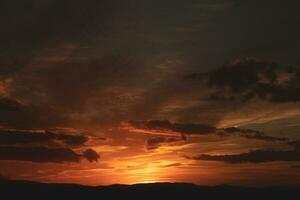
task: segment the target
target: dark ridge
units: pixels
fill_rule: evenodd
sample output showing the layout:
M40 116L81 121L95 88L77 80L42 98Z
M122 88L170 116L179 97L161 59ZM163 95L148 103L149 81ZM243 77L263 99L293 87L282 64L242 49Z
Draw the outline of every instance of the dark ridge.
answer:
M300 188L284 187L268 187L264 188L244 187L226 185L212 186L199 186L188 183L159 183L143 184L127 185L95 186L86 186L74 184L64 184L40 183L31 181L13 180L4 180L4 179L0 181L0 193L1 197L7 197L5 199L51 199L59 199L63 198L72 199L89 199L93 198L102 199L109 199L119 197L123 199L138 197L142 199L146 198L155 198L159 199L163 197L173 198L184 198L189 199L193 198L198 199L202 199L206 198L213 199L228 197L232 199L243 199L268 197L268 198L276 198L280 197L286 199L290 197L300 196Z

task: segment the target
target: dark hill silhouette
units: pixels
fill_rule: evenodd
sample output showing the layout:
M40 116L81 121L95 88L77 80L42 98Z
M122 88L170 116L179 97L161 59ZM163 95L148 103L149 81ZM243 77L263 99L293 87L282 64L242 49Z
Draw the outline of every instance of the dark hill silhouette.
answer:
M63 198L72 199L109 199L118 197L123 199L132 198L137 198L141 199L154 198L160 199L165 198L169 199L173 198L196 199L218 199L222 198L239 199L260 199L263 197L268 199L273 198L281 198L285 199L288 198L299 197L300 193L300 188L278 187L259 188L247 187L242 187L223 185L213 187L205 186L199 186L187 183L156 183L146 184L124 185L98 186L95 187L91 186L86 186L74 184L57 184L41 183L29 181L15 180L0 180L0 195L1 199L59 199Z

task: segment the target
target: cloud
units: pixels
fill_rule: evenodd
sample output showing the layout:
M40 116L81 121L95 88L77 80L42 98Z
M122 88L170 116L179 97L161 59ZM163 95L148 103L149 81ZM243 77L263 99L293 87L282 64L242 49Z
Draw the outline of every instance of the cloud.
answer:
M95 161L97 162L100 157L97 152L92 149L87 149L80 155L70 148L83 148L85 144L89 139L89 137L85 135L77 134L72 134L53 132L48 131L40 132L29 131L7 130L0 130L0 160L19 160L37 162L54 162L58 163L67 162L79 162L83 158L84 158L91 162Z
M5 146L0 146L0 160L11 160L28 161L41 163L54 162L52 163L74 162L78 162L83 158L85 158L91 162L93 161L97 161L99 157L97 153L90 149L86 150L82 155L75 152L71 149L67 148L55 148L41 147L43 146L37 147L27 147Z
M73 146L71 147L81 146L88 141L88 136L84 135L74 134L56 133L47 131L43 132L21 131L0 130L0 145L42 145L40 144L49 145L55 145L53 146L60 145L61 142L63 146Z
M170 164L160 166L164 168L174 167L178 167L182 165L181 163L172 163Z
M244 129L236 127L219 128L203 124L173 123L167 120L152 120L148 121L128 121L129 126L128 129L137 132L142 132L150 134L165 135L171 135L176 136L180 135L184 140L186 136L195 136L208 135L229 136L240 136L248 139L252 139L268 141L287 141L289 138L279 137L275 137L266 135L262 132L250 129Z
M216 128L211 126L199 124L192 124L172 123L167 120L151 120L149 121L129 121L128 123L134 127L137 128L141 129L154 130L162 131L180 133L186 135L194 135L192 134L200 135L204 134L203 135L215 132Z
M294 169L300 169L300 165L292 165L291 168Z
M2 110L15 111L19 110L21 105L18 101L8 98L2 97L4 98L0 98L0 109Z
M16 98L6 97L0 97L0 125L10 128L25 129L54 128L52 127L63 126L66 121L63 114L59 114L55 109L50 107L46 105L30 103L24 103Z
M228 128L224 128L219 130L223 131L228 134L234 134L239 133L239 135L248 139L253 139L269 141L287 141L288 139L289 138L281 137L275 137L266 135L262 132L250 129L245 129L234 127L230 127Z
M84 157L89 161L91 162L95 161L96 163L100 157L97 152L92 149L86 149L88 150L84 151L83 156Z
M0 11L10 22L6 20L1 20L2 30L0 34L0 38L5 38L1 47L1 61L0 76L10 76L20 71L30 63L36 53L45 47L48 48L55 43L56 44L76 43L77 44L87 43L92 39L105 35L120 25L128 20L127 16L122 15L122 10L130 7L119 0L89 0L83 3L66 0L57 1L55 0L44 0L43 2L35 0L31 0L20 3L15 0L10 1L5 1L1 6Z
M127 119L128 114L135 114L131 107L137 103L137 99L142 93L143 85L140 81L141 74L147 69L141 68L140 58L136 58L125 53L108 53L100 56L82 55L82 59L75 55L66 56L66 61L40 61L36 63L32 63L31 66L14 75L8 90L10 103L6 102L0 104L0 123L6 126L22 129L28 129L62 127L66 126L71 127L75 125L81 128L85 128L93 126L106 126L110 123L118 122ZM144 75L145 80L149 75ZM15 105L11 104L15 101Z
M272 62L262 61L255 59L240 59L220 67L207 73L197 74L191 74L187 76L187 79L201 80L206 82L206 84L215 90L210 96L208 100L219 101L245 102L255 98L259 98L271 102L279 103L292 102L296 102L300 100L299 90L300 88L300 69L292 66L282 66Z
M146 142L146 146L147 150L153 150L159 148L160 146L171 145L176 145L180 144L186 140L186 138L182 137L183 138L175 137L169 137L162 136L158 137L153 137L149 138Z
M291 151L286 151L260 150L256 150L254 151L250 151L246 153L237 154L229 155L212 155L202 154L198 156L193 156L191 157L187 156L188 159L198 160L213 161L217 161L234 164L245 163L259 163L277 161L300 161L300 152L295 150Z
M296 150L300 150L300 140L295 140L297 141L291 141L287 143L296 149Z
M53 0L38 1L32 0L19 4L14 0L5 2L1 7L0 11L10 22L0 20L4 26L0 34L0 38L4 38L0 56L0 82L8 79L12 81L7 90L9 98L14 100L18 99L22 103L17 105L17 110L11 105L3 105L0 101L0 123L15 128L52 128L58 126L70 126L75 125L88 127L97 123L105 124L116 121L119 117L123 118L123 113L132 99L133 94L140 81L140 73L147 74L142 67L143 63L138 63L142 58L130 55L127 43L132 44L131 39L135 41L136 37L127 34L127 28L135 28L140 19L139 14L138 4L130 3L119 0L89 0L83 3L66 0L59 1ZM127 36L131 38L124 39Z
M67 162L79 162L81 158L85 158L91 162L99 160L100 156L92 149L88 149L84 151L82 155L75 152L69 147L83 147L88 140L88 136L82 135L74 135L62 133L56 133L47 131L43 132L22 131L18 131L0 130L0 160L20 160L36 162L54 162L58 163Z
M242 136L248 139L254 139L268 141L285 141L289 140L288 138L284 137L277 137L269 136L261 134L257 134L253 135L249 134L246 134L242 135Z

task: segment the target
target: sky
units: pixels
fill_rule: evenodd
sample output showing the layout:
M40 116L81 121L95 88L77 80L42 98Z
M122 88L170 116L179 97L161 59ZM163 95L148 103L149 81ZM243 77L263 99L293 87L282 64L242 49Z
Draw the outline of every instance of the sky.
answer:
M263 1L253 0L153 0L149 1L133 0L5 0L0 3L0 25L0 178L29 180L60 183L76 183L90 185L130 184L160 182L187 182L202 185L216 185L225 184L251 186L291 185L300 186L300 68L300 58L298 54L300 47L300 14L298 10L300 2L296 0L267 0Z

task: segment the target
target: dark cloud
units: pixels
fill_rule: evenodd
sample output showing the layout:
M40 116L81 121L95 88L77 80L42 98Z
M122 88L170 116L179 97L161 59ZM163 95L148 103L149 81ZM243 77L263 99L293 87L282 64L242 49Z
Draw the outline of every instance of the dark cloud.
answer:
M296 150L300 150L300 141L298 140L294 141L291 141L287 143L296 149Z
M89 139L90 138L86 135L46 131L42 132L25 131L9 130L0 130L0 160L19 160L37 162L54 162L58 163L67 162L79 162L83 158L84 158L91 162L95 161L97 162L100 157L97 152L92 149L87 149L80 155L70 148L82 148Z
M248 139L253 139L269 141L287 141L288 139L289 138L279 137L275 137L266 135L262 132L250 129L245 129L234 127L228 127L230 128L226 128L220 129L220 131L224 131L225 133L232 134L236 134L238 133L239 135Z
M88 141L88 136L84 135L75 135L60 133L54 133L47 131L46 130L45 134L50 136L51 137L55 139L53 140L59 140L61 141L67 145L76 146L80 146L84 144L84 143Z
M266 135L262 132L250 129L244 129L236 127L220 128L215 127L201 124L192 124L176 123L172 123L167 120L152 120L148 121L129 121L129 124L135 128L153 131L159 131L157 134L165 134L160 131L165 131L167 134L171 134L169 132L176 134L180 134L184 140L186 136L207 135L213 135L213 134L221 136L235 136L233 135L244 137L248 139L254 139L268 141L287 141L289 138L279 137L275 137Z
M19 112L2 113L1 116L12 116L3 118L3 123L12 127L25 128L50 128L56 126L70 126L74 125L89 127L96 124L104 125L134 118L142 118L146 115L159 113L171 98L182 96L179 94L170 96L174 91L178 92L178 87L181 83L174 77L178 77L187 69L180 67L182 48L182 37L189 38L185 30L199 30L198 20L206 20L206 14L215 13L215 6L222 9L223 1L213 2L185 2L174 0L154 1L150 2L135 0L88 0L84 2L65 0L47 0L43 1L31 0L19 3L15 0L10 1L6 0L1 2L0 11L3 16L1 20L3 28L0 34L1 43L0 66L0 80L12 79L12 83L8 89L10 97L23 100L24 104ZM191 20L193 24L187 25ZM134 98L138 97L139 102Z
M300 88L300 69L290 66L282 66L278 64L270 62L257 60L258 59L241 59L229 64L224 65L217 69L211 71L206 74L192 74L186 77L189 79L197 79L206 80L207 85L215 89L215 91L210 95L209 99L215 101L231 101L244 102L252 99L256 97L267 101L280 103L289 102L296 102L300 100L300 96L298 92Z
M248 89L253 89L260 80L259 75L265 76L267 82L274 83L276 80L276 73L275 75L276 70L279 66L273 63L263 62L252 59L238 60L228 65L225 65L213 71L209 72L208 83L209 85L224 89L228 88L235 92L242 92Z
M59 126L67 126L73 123L83 126L84 123L95 124L95 121L105 123L121 117L126 103L125 99L119 100L125 96L122 92L126 93L131 91L119 91L132 84L133 77L140 77L135 72L138 65L142 72L141 64L136 65L135 60L143 59L139 57L128 58L129 46L125 43L133 44L136 37L132 37L127 31L138 27L140 19L139 1L131 0L126 2L119 0L89 0L84 2L65 0L60 1L54 0L46 0L42 2L34 0L24 2L10 1L4 0L0 6L2 30L0 34L1 45L0 62L0 81L10 79L12 83L9 87L7 92L9 97L22 100L22 105L17 105L19 109L8 110L8 105L3 105L0 101L0 123L15 128L51 128ZM92 111L89 105L100 114L91 115ZM84 120L78 116L85 115Z
M0 109L4 111L16 111L20 110L21 105L18 101L8 98L0 98Z
M40 133L28 131L17 131L1 130L0 133L0 145L42 145L40 144L49 145L55 145L53 146L60 145L61 142L63 146L80 146L84 145L84 143L88 141L88 136L84 135L74 134L56 133L47 131Z
M49 128L71 126L75 123L82 126L94 125L95 122L104 124L108 121L118 121L119 118L124 118L124 113L134 97L130 90L122 89L130 86L134 87L138 84L133 78L129 82L130 71L135 71L137 65L133 59L118 55L116 56L105 56L102 58L92 59L74 60L56 63L44 63L43 67L38 66L25 70L21 73L14 76L13 80L9 88L9 95L14 97L0 99L0 124L9 127L24 129ZM97 109L97 113L93 112Z
M217 161L234 164L245 163L259 163L277 161L300 161L300 152L295 150L291 151L286 151L260 150L256 150L254 151L250 151L246 153L237 154L231 155L211 155L203 154L198 156L188 157L187 158L196 160Z
M169 145L175 145L180 143L186 140L186 138L182 137L183 138L177 137L169 137L162 136L158 137L154 137L150 138L146 141L146 146L147 150L153 150L159 148L160 146Z
M12 96L24 99L28 104L19 112L5 113L1 116L13 116L9 122L7 117L5 123L15 127L30 127L49 127L69 123L88 127L92 124L101 123L108 123L117 121L142 117L148 118L148 114L158 115L171 100L183 98L185 90L182 83L173 77L180 76L185 69L189 71L214 65L201 63L204 57L218 63L223 62L223 52L231 52L231 47L236 45L240 46L240 42L222 39L232 35L231 31L236 29L235 23L223 23L223 13L229 14L231 19L237 19L226 10L233 9L234 13L244 10L250 2L238 4L221 0L213 2L205 1L190 1L184 2L177 0L152 1L151 3L145 1L129 0L125 2L121 0L90 0L83 2L64 0L47 0L43 1L31 0L19 3L15 0L2 2L0 10L3 16L1 20L3 28L0 34L2 41L1 50L0 73L3 77L13 79L9 92ZM135 102L134 109L127 104L131 103L131 97L135 97L137 90L141 98L139 103ZM231 28L219 28L223 31L211 31L222 24L229 24ZM121 88L114 95L106 92L113 88ZM211 33L220 33L225 30L230 32L221 37ZM226 44L213 41L217 38L223 41L231 41ZM244 38L251 38L252 34L242 34ZM128 54L133 55L133 60L127 60ZM233 31L235 36L239 36L238 31ZM274 12L268 6L267 12ZM222 49L220 53L214 49ZM63 61L57 61L61 56ZM252 17L257 16L250 12ZM190 90L196 89L194 85ZM125 95L130 96L127 100ZM203 55L200 60L199 55Z
M76 60L77 59L69 60L64 62L51 64L47 67L38 67L34 71L30 70L16 79L14 84L15 92L14 90L15 95L19 95L26 96L31 98L34 97L33 101L38 101L45 100L52 103L61 109L64 107L71 109L75 108L80 109L84 104L87 99L91 98L100 91L109 87L116 87L122 85L123 88L132 84L125 75L129 75L131 71L137 69L137 64L134 59L121 55L109 55L105 57ZM32 90L36 92L35 94L29 93L26 93Z
M300 165L294 165L290 167L293 169L300 169Z
M96 152L92 149L87 149L85 152L84 150L83 157L85 157L88 161L93 162L93 161L97 162L100 157L97 152Z
M173 123L169 122L171 121L165 120L152 120L148 121L129 121L129 124L137 128L152 130L171 131L177 132L186 135L200 134L198 135L212 133L216 131L216 128L211 126L199 124L193 124Z
M201 54L203 49L208 50L203 45L210 33L204 30L209 23L215 22L215 17L221 19L222 13L236 4L222 0L216 2L200 1L183 2L175 0L144 2L133 0L125 1L117 0L90 0L83 2L48 0L43 1L31 0L19 4L14 1L5 1L1 7L3 18L3 30L0 35L3 40L1 48L4 50L0 60L1 69L0 73L3 77L12 79L12 83L9 89L9 95L25 102L18 111L0 111L3 118L0 122L11 127L26 128L49 128L60 125L69 126L73 125L89 127L95 124L103 125L118 122L129 119L146 119L150 117L155 119L169 103L177 99L183 99L188 92L199 88L194 85L186 91L187 86L178 79L186 71L195 70L195 66L210 66L203 65L194 52ZM215 60L217 56L203 56ZM216 14L213 20L208 17ZM216 49L221 49L212 47L210 53Z
M0 98L0 125L10 128L25 129L37 129L41 128L41 129L57 127L67 125L65 117L63 113L59 114L54 108L46 105L29 103L23 103L13 98Z
M230 134L231 133L238 133L236 132L243 133L248 133L246 134L251 133L252 133L256 135L260 135L264 134L262 132L250 129L244 129L236 127L227 127L229 128L224 128L220 130L226 131L225 132Z
M54 0L47 0L43 1L31 0L24 2L2 0L0 10L2 18L1 17L2 30L0 36L2 44L1 49L1 61L4 66L0 71L8 75L18 70L24 66L40 49L54 45L58 45L68 43L72 43L81 44L89 42L90 40L107 34L111 31L119 28L123 23L127 25L134 23L128 21L129 13L124 14L125 7L130 10L132 2L125 3L119 0L89 0L84 2L65 0L60 1ZM9 59L10 55L13 59ZM23 62L16 62L20 60Z
M92 150L88 150L82 155L75 152L71 149L67 148L58 148L36 147L26 147L4 146L0 146L0 160L13 160L28 161L42 163L52 162L56 163L71 162L78 162L83 158L85 158L91 162L93 161L97 161L98 158L97 153Z
M254 139L268 141L286 141L290 139L283 137L277 137L269 136L261 134L257 134L253 135L249 134L246 134L242 135L242 136L248 139Z

